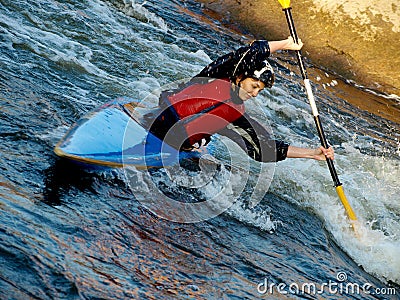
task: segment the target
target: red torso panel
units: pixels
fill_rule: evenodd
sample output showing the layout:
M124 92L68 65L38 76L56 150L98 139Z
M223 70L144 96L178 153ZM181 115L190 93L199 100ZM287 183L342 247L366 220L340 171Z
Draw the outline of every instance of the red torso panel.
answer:
M244 103L236 104L232 102L232 84L227 80L214 80L205 84L193 84L175 94L170 95L168 99L179 117L186 131L190 143L192 144L200 140L205 136L209 136L217 132L242 116L244 112Z

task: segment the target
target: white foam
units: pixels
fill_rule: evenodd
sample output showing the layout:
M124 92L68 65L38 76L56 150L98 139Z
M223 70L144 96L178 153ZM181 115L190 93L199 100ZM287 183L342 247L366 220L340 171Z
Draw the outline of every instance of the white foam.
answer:
M146 2L145 0L142 4L138 4L134 2L136 1L124 1L125 7L124 11L128 15L137 18L142 21L146 20L148 22L154 25L164 31L168 31L169 29L167 25L164 21L163 19L151 12L143 6L147 3Z
M89 73L106 76L106 73L90 62L92 56L92 52L90 48L68 38L61 33L54 33L49 31L43 30L38 27L33 27L25 24L18 19L11 18L7 16L3 16L4 20L10 28L8 35L12 43L17 44L24 44L32 49L32 51L39 55L44 56L53 61L63 64L68 64L79 66L81 67Z
M400 283L400 253L400 206L399 202L400 188L397 181L400 176L399 160L365 155L348 145L344 145L346 150L345 154L336 154L336 167L343 184L346 195L359 220L358 239L349 226L349 222L331 181L325 162L320 163L315 161L305 160L296 160L295 164L288 160L279 163L276 171L276 175L272 187L276 192L289 195L291 199L300 205L312 208L326 223L327 228L332 234L340 246L359 264L368 272L375 275L383 281L391 280Z

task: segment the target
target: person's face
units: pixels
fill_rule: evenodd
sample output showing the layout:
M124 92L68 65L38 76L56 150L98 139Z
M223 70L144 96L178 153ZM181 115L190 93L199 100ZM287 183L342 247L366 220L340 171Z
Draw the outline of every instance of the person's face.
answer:
M265 84L262 82L256 79L249 77L241 81L238 79L239 84L240 88L239 93L239 98L244 101L245 101L253 97L256 97L260 91L261 91L265 88Z

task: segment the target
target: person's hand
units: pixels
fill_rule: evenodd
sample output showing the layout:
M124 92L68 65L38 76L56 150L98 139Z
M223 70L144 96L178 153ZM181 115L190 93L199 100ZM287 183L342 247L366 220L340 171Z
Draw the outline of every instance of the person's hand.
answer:
M293 36L289 36L287 40L287 46L286 44L285 50L299 50L303 47L303 43L300 38L299 40L298 38L298 43L295 43L292 37Z
M197 142L192 145L194 149L195 148L198 149L207 145L208 143L207 139L205 138L202 139L198 142Z
M326 160L326 158L328 158L332 160L334 159L334 151L332 147L330 147L327 149L322 146L319 146L321 147L315 149L314 152L314 159L319 160Z

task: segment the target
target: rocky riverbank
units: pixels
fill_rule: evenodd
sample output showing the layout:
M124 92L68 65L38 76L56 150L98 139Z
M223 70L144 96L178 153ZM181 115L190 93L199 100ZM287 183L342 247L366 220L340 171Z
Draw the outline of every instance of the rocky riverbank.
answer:
M341 0L337 1L327 0L307 0L303 1L292 1L292 12L298 33L304 43L303 53L312 63L335 73L362 86L389 94L400 96L400 9L394 0L383 1L375 0L366 1L362 0ZM264 0L197 0L203 3L205 7L220 14L223 22L230 24L234 23L258 38L273 39L283 39L289 34L285 18L278 1Z

